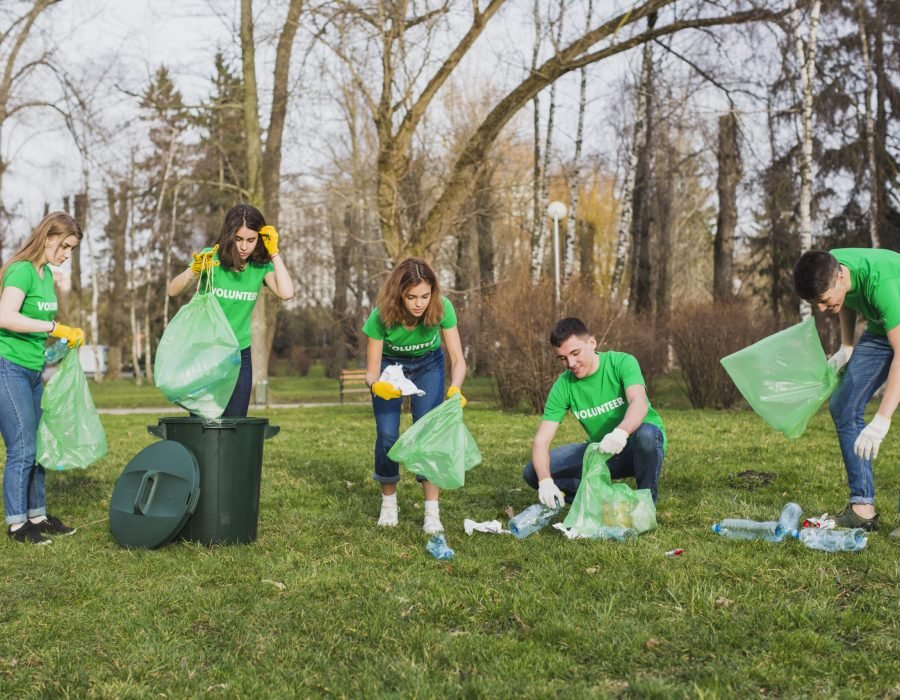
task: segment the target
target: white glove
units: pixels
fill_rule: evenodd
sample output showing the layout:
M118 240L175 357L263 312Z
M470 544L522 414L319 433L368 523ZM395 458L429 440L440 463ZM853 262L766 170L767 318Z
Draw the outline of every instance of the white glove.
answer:
M828 366L832 367L837 372L848 363L853 352L854 346L842 344L837 352L830 357L827 362Z
M626 445L629 434L620 428L616 428L603 437L599 444L599 450L604 453L616 455L620 453Z
M552 478L548 477L539 481L538 488L538 496L541 503L548 508L560 508L564 506L565 502L565 496L563 492L559 490Z
M870 460L874 460L877 456L880 444L888 432L890 425L890 420L876 414L870 423L865 427L856 440L854 444L854 451L856 455L863 459Z

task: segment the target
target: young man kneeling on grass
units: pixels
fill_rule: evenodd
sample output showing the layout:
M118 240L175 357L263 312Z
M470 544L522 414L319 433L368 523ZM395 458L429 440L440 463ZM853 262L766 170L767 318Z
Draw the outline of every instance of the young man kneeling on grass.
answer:
M589 442L568 444L551 450L550 445L562 420L570 409L581 424L591 442L599 442L600 450L613 455L607 462L612 478L635 477L638 489L650 489L655 504L657 497L657 486L666 447L666 437L660 416L651 406L647 397L644 380L637 360L629 354L614 351L598 352L595 338L579 318L564 318L550 332L550 343L566 369L555 382L549 393L542 420L533 441L532 460L524 469L523 477L530 486L538 490L540 502L550 508L571 502L581 482L583 457Z
M849 505L834 517L839 527L862 528L871 531L878 530L879 519L875 509L873 465L900 399L900 363L897 351L900 346L900 254L891 250L846 248L830 251L808 251L799 258L794 268L794 287L799 296L823 312L840 315L841 348L828 361L837 370L844 369L838 386L830 398L830 411L834 421L850 489ZM875 415L867 426L864 419L866 405L880 386L886 382L885 390ZM855 344L855 325L857 313L868 321L867 328ZM889 536L900 537L899 526Z

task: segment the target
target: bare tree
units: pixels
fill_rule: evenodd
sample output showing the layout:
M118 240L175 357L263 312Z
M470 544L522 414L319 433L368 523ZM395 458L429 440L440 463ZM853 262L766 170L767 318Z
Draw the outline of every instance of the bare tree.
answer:
M244 92L243 111L246 139L247 159L247 192L249 203L262 209L269 223L277 225L280 212L280 175L283 138L289 93L289 77L291 56L303 6L302 0L290 0L277 43L269 121L264 143L259 113L260 107L259 91L256 74L256 51L252 0L241 0L240 37ZM275 320L278 308L271 294L264 290L258 299L252 318L253 385L257 385L268 376L269 357L275 331Z
M741 164L739 140L739 129L737 115L733 109L719 118L718 159L718 169L717 186L719 204L714 246L714 263L713 296L716 301L726 302L732 298L734 239L737 221L737 189L741 175Z
M51 54L46 50L32 56L25 54L26 43L31 39L35 24L42 13L58 0L33 0L21 15L8 7L0 10L0 35L0 265L3 260L3 249L9 213L2 198L3 178L10 165L2 148L4 128L10 119L29 109L47 106L46 101L29 96L27 86L35 80L39 69L48 67Z

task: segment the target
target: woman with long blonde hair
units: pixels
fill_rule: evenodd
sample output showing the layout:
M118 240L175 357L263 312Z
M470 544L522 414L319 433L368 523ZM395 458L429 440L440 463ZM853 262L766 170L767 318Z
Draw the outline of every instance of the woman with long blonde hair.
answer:
M0 271L0 406L0 430L7 450L3 480L4 505L9 537L19 542L37 544L51 543L44 535L67 535L75 532L46 511L44 467L35 463L38 424L41 416L42 374L46 341L49 336L65 340L71 349L84 342L83 330L58 323L54 320L58 307L50 266L62 265L83 237L82 229L73 218L64 212L52 212L42 219L24 244Z
M457 393L465 406L460 389L465 378L466 366L458 331L456 313L450 301L442 296L436 274L427 262L419 258L406 258L395 267L381 289L374 307L362 330L368 336L366 381L371 389L376 424L375 467L373 478L381 484L382 502L378 526L394 526L398 525L397 484L399 480L399 464L388 458L387 453L398 439L402 403L401 392L389 382L378 380L388 365L400 364L405 377L425 392L424 396L411 396L412 418L416 421L438 405L444 396L445 371L442 341L450 357L451 377L447 398ZM423 486L425 502L423 530L430 535L443 530L439 514L439 490L437 486L417 476Z

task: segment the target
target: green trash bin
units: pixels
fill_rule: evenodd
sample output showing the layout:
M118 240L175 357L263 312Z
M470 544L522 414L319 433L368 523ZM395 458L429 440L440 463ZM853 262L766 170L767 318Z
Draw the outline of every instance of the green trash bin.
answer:
M182 539L207 545L220 544L239 544L253 542L257 536L261 474L264 441L276 435L281 428L270 425L266 418L240 418L204 419L197 417L158 418L158 426L148 426L148 432L165 440L172 440L184 446L196 457L200 472L200 492L196 508L177 536Z

